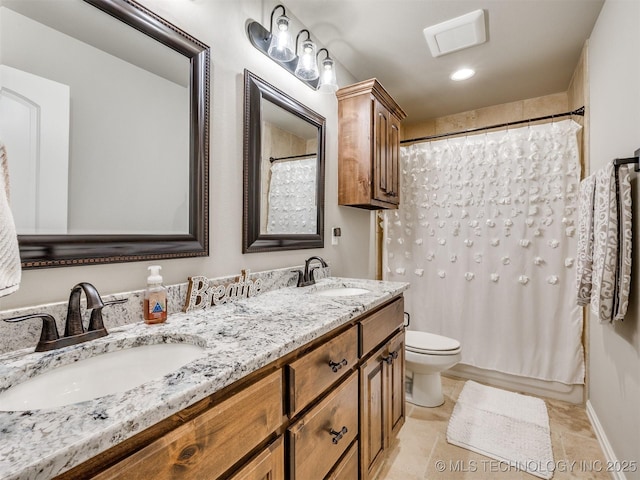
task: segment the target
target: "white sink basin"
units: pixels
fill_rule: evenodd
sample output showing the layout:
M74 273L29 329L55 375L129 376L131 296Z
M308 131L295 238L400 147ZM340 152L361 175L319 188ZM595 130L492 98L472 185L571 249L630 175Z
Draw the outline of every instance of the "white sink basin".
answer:
M319 290L315 292L316 295L330 297L335 297L352 296L370 293L371 291L367 289L354 287L338 287L334 288L331 288Z
M204 348L188 343L164 343L162 344L146 345L116 351L84 359L77 362L47 371L10 388L0 394L0 411L18 411L54 408L97 398L114 393L123 392L165 375L198 358L204 354Z

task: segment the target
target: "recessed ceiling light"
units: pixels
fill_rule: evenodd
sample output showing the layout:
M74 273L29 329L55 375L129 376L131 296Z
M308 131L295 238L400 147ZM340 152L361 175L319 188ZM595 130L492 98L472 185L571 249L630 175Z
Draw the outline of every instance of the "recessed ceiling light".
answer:
M475 70L468 68L462 68L450 74L450 79L454 81L462 81L470 78L474 76L475 74Z

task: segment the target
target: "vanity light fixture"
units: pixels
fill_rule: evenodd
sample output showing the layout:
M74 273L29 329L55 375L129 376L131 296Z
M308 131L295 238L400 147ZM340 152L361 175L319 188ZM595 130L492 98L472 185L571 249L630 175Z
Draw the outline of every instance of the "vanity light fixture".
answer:
M330 58L328 50L325 48L321 48L318 52L317 57L322 51L326 52L326 57L322 61L320 69L320 75L318 89L320 92L327 93L333 93L337 91L338 87L334 61Z
M302 29L296 37L296 55L298 47L300 35L306 32L308 38L302 42L302 48L300 53L295 71L295 75L300 79L308 81L318 79L319 74L316 57L316 44L311 40L310 33L307 29Z
M326 57L322 62L322 72L319 71L316 50L316 45L311 38L310 32L306 29L301 30L296 37L294 46L290 29L290 20L286 15L285 7L280 4L272 9L270 20L270 30L265 29L260 23L253 21L248 24L247 31L249 39L253 46L291 73L311 88L322 92L333 93L338 89L336 78L334 61L330 58L328 50L324 48L320 49L318 55L323 49L326 53ZM298 57L298 42L302 33L307 33L307 38L301 42L301 49ZM275 21L274 28L274 16L277 9L282 9L282 14Z
M474 76L476 72L473 69L469 68L462 68L450 74L450 79L454 81L461 81L466 80Z
M284 62L292 61L295 57L294 46L292 37L289 31L289 19L286 15L286 11L283 5L277 5L273 10L271 14L270 25L270 31L269 31L271 38L268 50L268 55L272 58L279 61ZM273 33L273 17L275 12L278 8L282 8L283 14L276 19L276 29Z

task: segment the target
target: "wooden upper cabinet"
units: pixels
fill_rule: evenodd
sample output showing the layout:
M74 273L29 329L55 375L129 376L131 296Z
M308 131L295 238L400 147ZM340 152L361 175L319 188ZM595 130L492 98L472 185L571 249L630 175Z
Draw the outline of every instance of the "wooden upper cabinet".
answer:
M400 138L400 122L407 116L404 112L375 78L340 89L336 93L338 101L339 135L339 204L368 209L382 209L397 208L399 204L400 168L399 158Z

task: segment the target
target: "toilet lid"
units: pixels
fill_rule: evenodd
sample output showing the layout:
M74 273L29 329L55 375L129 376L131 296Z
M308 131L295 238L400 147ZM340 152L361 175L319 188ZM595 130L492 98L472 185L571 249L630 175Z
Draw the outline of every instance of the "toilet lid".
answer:
M438 355L452 355L458 353L461 347L460 342L454 339L447 337L426 332L418 331L413 331L407 330L405 333L405 341L406 349L413 352L420 353Z

